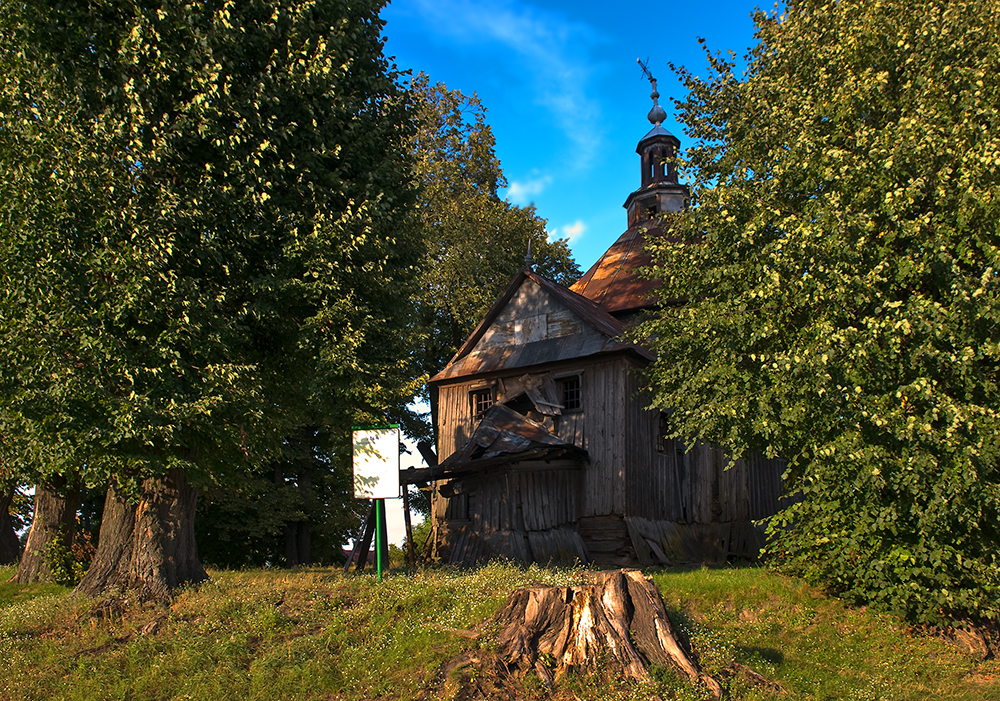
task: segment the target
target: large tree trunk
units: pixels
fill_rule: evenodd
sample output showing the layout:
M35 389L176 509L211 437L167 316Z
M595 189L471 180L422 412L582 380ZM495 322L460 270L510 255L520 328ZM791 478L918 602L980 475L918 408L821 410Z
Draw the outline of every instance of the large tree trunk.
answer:
M313 468L308 459L300 459L297 481L300 506L306 514L306 519L301 521L286 522L284 529L285 555L286 563L289 567L311 564L311 541L313 510L309 508L311 503L315 500L313 485Z
M194 524L197 494L195 489L189 485L182 469L171 469L163 477L147 479L142 486L141 498L137 504L130 504L111 486L108 491L97 550L90 568L75 591L90 596L97 596L104 592L121 590L136 591L143 598L166 599L173 589L183 584L202 581L208 578L198 558L194 534Z
M112 483L107 492L99 534L97 550L86 574L75 590L90 596L97 596L104 589L113 587L119 571L127 568L132 556L134 544L136 507L126 502L118 493Z
M497 653L509 670L524 673L535 672L548 687L570 670L585 672L597 670L621 678L650 681L649 664L673 666L692 681L705 687L715 700L723 695L719 682L701 671L676 637L656 586L635 569L598 574L593 584L567 587L537 587L515 591L495 619L502 629L498 639Z
M74 485L68 485L64 479L58 479L47 485L37 485L35 491L35 507L31 525L23 554L20 559L18 569L13 581L24 584L45 581L55 581L50 565L54 556L51 550L54 542L58 541L61 548L67 552L72 549L73 537L75 531L76 515L79 499L79 489Z
M16 487L12 487L0 494L0 565L7 565L17 563L20 556L20 544L9 515L9 509Z

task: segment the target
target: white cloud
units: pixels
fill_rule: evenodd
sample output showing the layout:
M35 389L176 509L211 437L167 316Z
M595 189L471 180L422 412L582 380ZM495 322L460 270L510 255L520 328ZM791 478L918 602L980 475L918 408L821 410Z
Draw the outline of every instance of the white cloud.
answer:
M575 241L584 234L587 229L586 224L581 220L577 220L573 223L549 230L548 235L550 240L566 239L567 243L571 243Z
M473 50L488 52L497 72L509 76L516 89L521 81L529 95L549 112L552 119L574 145L578 167L583 167L599 148L601 127L599 102L590 96L589 80L598 67L591 53L604 40L597 31L560 13L540 8L522 0L409 0L418 7L419 17L425 21L427 31L460 43Z
M551 181L551 177L546 175L522 180L511 181L505 197L508 201L516 205L523 206L531 203L533 198L543 192Z

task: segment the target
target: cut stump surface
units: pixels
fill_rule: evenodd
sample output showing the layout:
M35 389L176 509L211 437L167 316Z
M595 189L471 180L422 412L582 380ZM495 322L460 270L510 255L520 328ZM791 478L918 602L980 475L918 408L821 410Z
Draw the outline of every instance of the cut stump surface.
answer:
M595 671L600 664L600 671L644 682L652 681L648 668L652 664L675 667L693 682L705 685L715 699L722 697L722 688L717 680L701 671L680 643L669 620L661 597L654 583L635 569L598 573L592 584L558 587L545 586L518 590L511 595L506 605L494 619L500 626L497 653L510 670L526 674L534 671L548 687L571 669L580 672Z

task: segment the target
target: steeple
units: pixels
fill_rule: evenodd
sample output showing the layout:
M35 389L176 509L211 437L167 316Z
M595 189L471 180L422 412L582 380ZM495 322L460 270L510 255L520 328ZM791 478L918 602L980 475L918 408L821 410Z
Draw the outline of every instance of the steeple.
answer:
M608 249L604 254L570 289L594 302L617 318L626 319L637 312L655 306L650 294L658 285L658 281L645 279L638 271L651 263L651 258L644 248L647 238L661 234L659 223L654 219L658 213L683 210L688 196L688 188L678 183L677 173L672 162L678 151L681 142L660 125L666 118L666 112L658 103L659 94L655 80L644 63L638 61L651 84L653 105L647 117L654 127L640 140L636 151L640 156L642 169L639 189L630 194L624 205L628 213L628 228Z
M654 127L639 141L636 151L640 156L641 167L640 188L629 195L624 205L628 213L628 224L630 228L642 221L653 218L657 214L667 211L681 211L688 195L688 189L678 183L676 169L672 160L678 152L681 141L660 125L666 118L666 111L657 103L660 96L657 89L657 81L640 59L639 64L651 84L653 106L646 117Z

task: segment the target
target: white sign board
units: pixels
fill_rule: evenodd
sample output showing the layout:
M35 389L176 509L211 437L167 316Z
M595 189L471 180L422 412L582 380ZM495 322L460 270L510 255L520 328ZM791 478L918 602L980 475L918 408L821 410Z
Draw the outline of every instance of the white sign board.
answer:
M394 499L400 496L399 469L400 461L398 425L374 428L361 428L353 430L353 458L355 498L376 499Z

